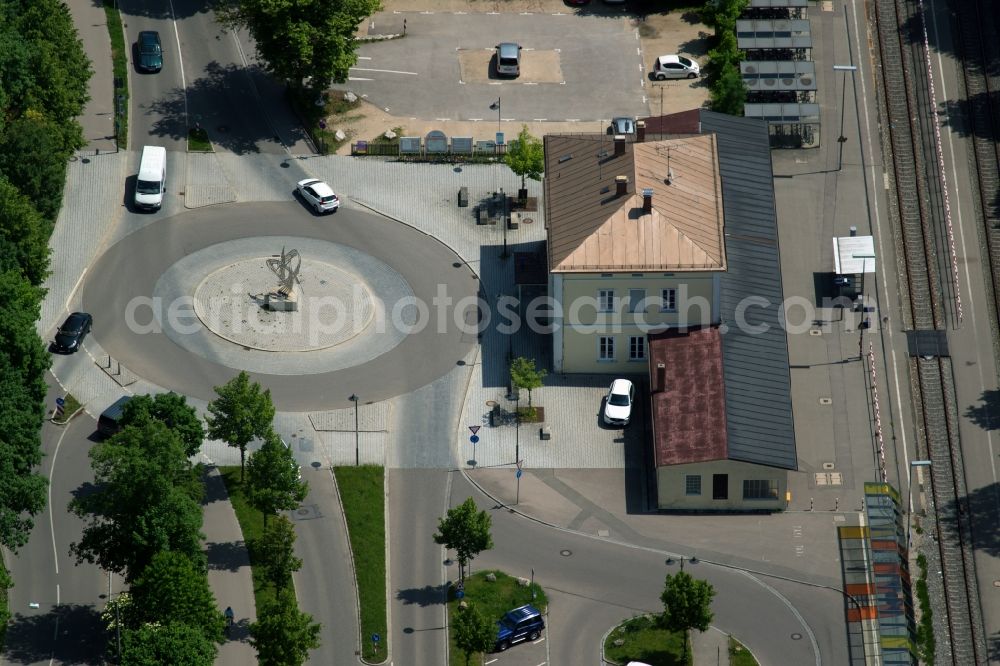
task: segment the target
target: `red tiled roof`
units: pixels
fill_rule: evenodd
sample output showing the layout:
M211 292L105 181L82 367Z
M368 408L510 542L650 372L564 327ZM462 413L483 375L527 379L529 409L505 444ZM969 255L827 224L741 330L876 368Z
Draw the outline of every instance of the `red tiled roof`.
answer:
M717 327L700 327L688 329L673 329L649 336L649 360L655 465L660 466L727 459L726 403L724 390L721 340ZM664 363L665 388L658 386L657 363Z

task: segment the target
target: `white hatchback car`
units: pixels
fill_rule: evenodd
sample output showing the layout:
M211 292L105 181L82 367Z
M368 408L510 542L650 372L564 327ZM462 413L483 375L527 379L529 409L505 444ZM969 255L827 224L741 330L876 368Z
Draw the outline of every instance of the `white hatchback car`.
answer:
M697 62L683 56L673 54L660 56L655 62L653 75L656 80L691 78L697 78L700 74L700 68Z
M339 208L340 202L338 197L327 183L317 179L305 179L297 183L297 190L306 202L319 214L330 212L335 212Z
M615 426L625 426L629 423L634 396L634 387L631 381L624 379L616 379L612 383L606 397L603 416L604 424Z

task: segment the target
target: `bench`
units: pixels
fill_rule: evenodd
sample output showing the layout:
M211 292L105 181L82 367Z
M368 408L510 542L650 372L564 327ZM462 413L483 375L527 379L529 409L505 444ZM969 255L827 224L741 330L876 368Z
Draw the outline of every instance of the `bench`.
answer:
M468 207L468 188L464 186L460 188L458 194L458 207Z
M488 225L495 224L496 220L490 214L489 207L485 205L478 207L477 214L477 224L482 225Z

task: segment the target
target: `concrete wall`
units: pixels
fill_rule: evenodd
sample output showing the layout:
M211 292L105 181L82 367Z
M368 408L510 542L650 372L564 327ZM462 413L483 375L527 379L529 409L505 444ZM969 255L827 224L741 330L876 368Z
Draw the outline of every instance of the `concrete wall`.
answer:
M694 510L745 511L764 509L771 510L784 508L788 471L760 465L735 461L725 460L709 462L657 467L658 504L661 509ZM743 480L762 480L775 481L777 485L777 497L773 499L743 499ZM728 474L728 499L713 499L713 474ZM701 475L701 495L686 495L686 477L690 475Z
M560 304L563 316L554 318L559 329L553 336L555 372L621 374L642 373L646 371L646 359L629 361L629 338L670 327L719 323L718 299L719 273L704 272L700 273L673 273L558 274L550 277L550 293ZM615 359L610 361L599 360L599 336L615 337ZM676 289L676 310L667 312L661 310L661 292L668 288ZM601 290L614 290L614 311L600 313L598 298ZM641 311L633 313L630 301L631 290L645 290L645 303Z

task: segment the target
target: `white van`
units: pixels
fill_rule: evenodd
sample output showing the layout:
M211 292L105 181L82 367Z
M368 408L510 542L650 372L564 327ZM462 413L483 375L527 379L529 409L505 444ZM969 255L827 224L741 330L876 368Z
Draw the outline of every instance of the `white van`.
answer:
M161 207L164 193L166 188L166 151L164 147L156 146L144 146L142 151L139 169L135 189L135 206L140 209L146 209L155 210Z

